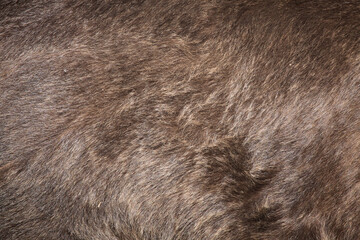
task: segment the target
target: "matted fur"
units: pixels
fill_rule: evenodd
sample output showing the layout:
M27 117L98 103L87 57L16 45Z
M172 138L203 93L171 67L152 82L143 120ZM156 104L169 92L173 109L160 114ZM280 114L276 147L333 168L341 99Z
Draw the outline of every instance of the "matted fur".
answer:
M1 0L0 8L0 239L66 239L70 240L157 239L307 239L337 239L360 240L360 2L356 0L339 1L325 0L207 0L91 0L23 1Z

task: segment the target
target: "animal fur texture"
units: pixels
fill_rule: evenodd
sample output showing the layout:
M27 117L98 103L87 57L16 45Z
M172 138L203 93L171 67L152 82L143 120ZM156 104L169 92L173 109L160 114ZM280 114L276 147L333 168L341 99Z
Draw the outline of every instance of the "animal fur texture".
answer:
M0 0L0 239L126 240L140 239L149 240L179 239L274 240L360 240L360 0L335 1L331 0L92 0L23 1Z

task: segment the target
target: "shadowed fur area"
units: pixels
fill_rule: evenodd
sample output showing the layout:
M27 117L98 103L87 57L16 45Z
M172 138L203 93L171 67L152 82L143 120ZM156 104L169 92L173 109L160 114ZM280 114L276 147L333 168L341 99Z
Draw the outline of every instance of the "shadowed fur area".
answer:
M0 239L71 240L183 240L214 239L239 240L360 240L360 2L356 0L339 1L327 0L93 0L23 1L0 0Z

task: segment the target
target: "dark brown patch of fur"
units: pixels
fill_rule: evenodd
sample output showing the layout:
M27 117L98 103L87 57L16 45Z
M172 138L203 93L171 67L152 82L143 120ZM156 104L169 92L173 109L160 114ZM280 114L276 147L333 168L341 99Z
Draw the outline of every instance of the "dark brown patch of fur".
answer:
M2 0L0 7L0 239L7 239L216 239L360 239L360 4L358 0L342 1L255 0L185 1L142 0L104 1L24 1Z

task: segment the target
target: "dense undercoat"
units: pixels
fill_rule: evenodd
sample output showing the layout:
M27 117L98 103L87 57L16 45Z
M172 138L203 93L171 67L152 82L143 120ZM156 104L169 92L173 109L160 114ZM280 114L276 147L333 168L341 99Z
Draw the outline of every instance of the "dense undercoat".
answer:
M22 1L2 0L0 6L0 239L102 239L325 239L360 240L360 4L358 0L342 1L321 0L237 1L154 0L136 1Z

